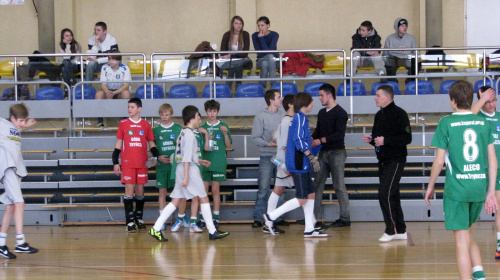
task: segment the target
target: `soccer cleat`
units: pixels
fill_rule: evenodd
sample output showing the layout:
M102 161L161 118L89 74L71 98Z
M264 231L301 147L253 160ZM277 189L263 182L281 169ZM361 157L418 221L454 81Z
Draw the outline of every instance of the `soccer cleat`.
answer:
M143 220L141 219L136 218L135 221L135 223L138 229L146 229L146 227Z
M500 259L500 251L496 250L495 257L495 259Z
M281 226L290 226L290 223L284 220L279 220L281 221L275 222L276 225Z
M33 247L30 247L28 243L24 242L24 243L20 245L16 245L15 250L15 252L20 253L24 253L31 254L39 252L37 251L39 250Z
M330 227L329 226L324 224L320 222L318 222L315 224L315 228L314 229L321 232L326 230Z
M379 242L388 242L394 240L396 238L396 234L392 235L390 235L386 233L385 232L382 236L382 237L379 238Z
M335 228L336 227L348 227L350 226L350 222L351 221L347 220L337 219L339 220L335 220L330 226Z
M0 255L8 259L14 259L18 258L14 254L10 252L7 246L0 246Z
M184 221L183 219L181 220L177 219L175 223L172 226L171 230L172 232L176 232L184 225Z
M405 240L409 239L407 237L407 233L405 232L406 233L399 234L397 233L395 238L393 239L396 240Z
M162 231L157 231L153 229L155 228L151 228L148 233L154 238L161 242L165 242L169 240L165 238L161 232Z
M228 232L224 232L216 230L213 234L209 234L209 240L213 240L225 238L225 237L229 236L230 233Z
M284 234L285 232L285 231L281 229L276 226L274 226L273 229L274 234L272 235L279 234ZM269 234L271 234L271 232L267 226L265 224L263 227L263 232Z
M304 238L313 238L328 237L328 234L320 232L321 231L314 230L310 232L304 232Z
M200 221L196 221L198 222L196 223L198 227L202 228L206 227L206 223L202 220L198 220Z
M196 224L198 223L191 223L190 226L190 232L193 233L199 233L203 232L203 229Z
M213 220L213 223L216 229L218 230L218 229L220 225L219 220Z
M263 216L265 225L264 228L265 229L267 228L268 233L272 234L270 235L275 235L274 228L274 223L273 221L267 213L264 213ZM263 231L265 232L264 229Z
M134 222L131 222L127 224L126 227L126 232L136 232L137 230L137 228Z

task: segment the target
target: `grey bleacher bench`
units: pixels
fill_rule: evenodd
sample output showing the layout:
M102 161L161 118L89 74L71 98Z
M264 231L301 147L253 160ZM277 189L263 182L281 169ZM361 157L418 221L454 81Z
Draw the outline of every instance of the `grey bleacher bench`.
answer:
M96 198L115 197L120 199L120 203L123 203L123 197L124 193L108 193L102 192L104 193L72 193L62 194L62 196L69 199L69 203L70 205L74 204L74 198L81 197L92 198ZM222 198L222 202L226 202L228 196L232 194L232 192L220 192L220 194ZM146 197L156 197L158 196L158 192L145 192L144 195ZM213 194L210 192L207 193L210 197ZM94 204L96 203L92 203L90 204Z
M56 160L50 160L50 155L56 152L55 150L22 150L22 153L29 154L39 154L43 155L43 159L37 160L24 160L25 165L28 167L54 167L58 165L58 161Z
M59 136L61 132L65 130L65 128L31 128L27 130L22 131L24 132L22 133L29 132L52 132L55 138Z

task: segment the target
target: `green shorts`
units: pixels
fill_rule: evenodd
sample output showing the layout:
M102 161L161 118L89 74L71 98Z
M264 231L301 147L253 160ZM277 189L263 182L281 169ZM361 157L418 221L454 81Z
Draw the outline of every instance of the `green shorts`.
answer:
M226 175L226 173L222 173L211 171L204 171L202 177L203 181L209 182L212 181L220 182L225 181L227 180Z
M167 188L168 189L172 189L175 185L175 177L174 179L171 175L171 170L169 170L167 171L156 172L156 187L159 189L163 189Z
M497 173L496 184L495 189L496 191L500 191L500 168L498 171L497 169Z
M443 203L445 223L445 230L468 230L472 225L477 222L483 208L484 201L478 202L463 202L455 200L445 196L443 199Z

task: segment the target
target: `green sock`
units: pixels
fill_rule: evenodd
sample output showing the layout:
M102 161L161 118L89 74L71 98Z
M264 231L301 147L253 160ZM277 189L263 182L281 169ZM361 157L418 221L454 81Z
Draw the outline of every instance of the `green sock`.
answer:
M204 221L202 213L199 213L198 216L198 220L203 221Z
M219 219L220 221L220 218L218 214L213 214L213 219L218 221Z
M190 224L195 224L197 221L196 217L192 217L190 220Z
M485 276L484 271L477 271L473 273L472 278L475 279L485 279Z

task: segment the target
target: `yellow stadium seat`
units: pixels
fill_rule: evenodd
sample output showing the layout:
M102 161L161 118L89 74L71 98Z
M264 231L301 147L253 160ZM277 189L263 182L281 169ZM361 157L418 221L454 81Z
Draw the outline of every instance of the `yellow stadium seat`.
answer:
M344 66L343 62L344 64L343 56L327 56L326 58L325 56L324 66L321 70L324 72L325 71L342 71ZM348 65L348 61L346 61L346 66Z
M144 74L144 60L142 59L135 59L128 62L127 65L130 69L131 74ZM150 60L146 60L146 74L151 74L151 62Z
M451 55L453 60L454 60L453 67L456 69L458 69L479 68L480 66L479 59L478 61L478 56L474 53L463 53L465 54L461 54Z
M13 72L14 68L14 61L5 61L0 63L0 76L14 76ZM23 65L23 62L21 61L17 61L17 66Z

